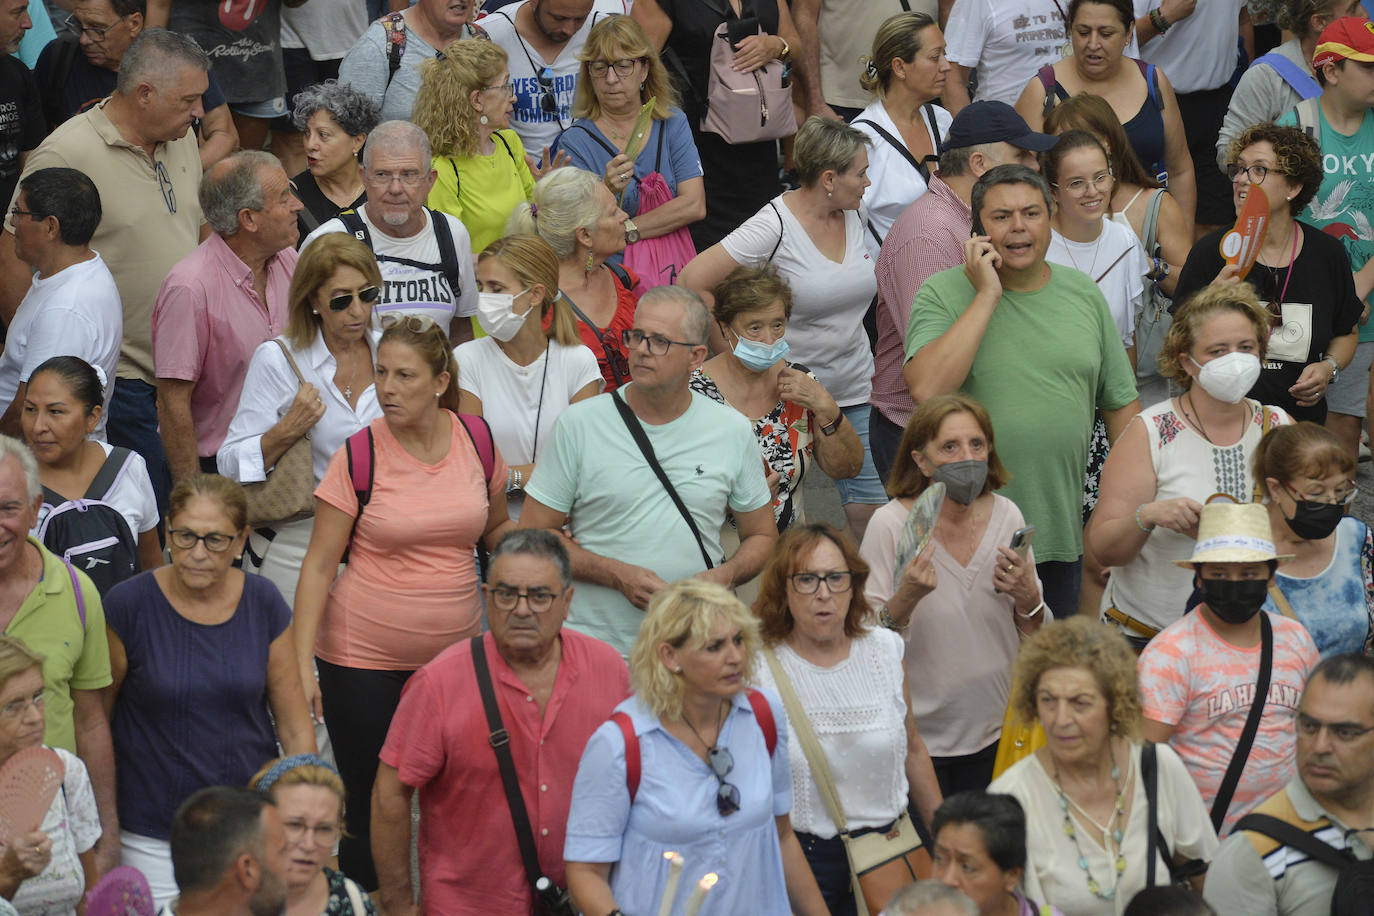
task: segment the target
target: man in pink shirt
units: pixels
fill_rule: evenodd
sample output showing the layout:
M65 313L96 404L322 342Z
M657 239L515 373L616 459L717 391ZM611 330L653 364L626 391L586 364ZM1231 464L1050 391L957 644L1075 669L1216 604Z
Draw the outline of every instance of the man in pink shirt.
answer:
M533 893L506 797L474 664L474 647L483 653L521 795L539 873L559 887L564 884L564 840L576 765L586 741L630 692L627 668L618 651L600 640L563 628L573 590L571 564L559 535L541 528L509 531L492 553L485 593L490 634L453 645L413 675L405 687L383 748L372 799L371 839L383 911L394 916L440 913L450 916L532 912ZM421 905L415 905L410 869L412 794L419 789Z
M297 260L297 213L303 206L290 190L286 174L275 157L259 151L243 151L218 162L203 178L198 199L213 234L173 267L159 289L152 315L153 356L158 383L157 407L161 435L173 481L204 471L215 473L215 457L235 413L248 364L257 345L282 333L288 316L288 290Z
M972 224L969 200L974 182L995 165L1015 163L1038 169L1036 153L1052 147L1056 138L1032 131L1012 107L1000 102L983 101L966 106L952 121L936 175L929 182L927 192L918 197L893 224L883 243L876 264L878 288L877 328L878 336L871 398L870 447L880 477L886 481L904 428L914 408L903 373L906 333L915 295L928 276L963 263L963 242L970 237Z

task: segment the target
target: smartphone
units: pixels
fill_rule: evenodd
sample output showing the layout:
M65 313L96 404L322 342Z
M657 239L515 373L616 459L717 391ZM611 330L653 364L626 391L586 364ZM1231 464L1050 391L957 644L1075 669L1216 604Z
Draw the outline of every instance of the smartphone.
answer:
M759 34L760 28L760 21L757 16L744 17L746 18L728 20L726 24L727 38L732 48L737 49L740 42L748 36Z
M974 214L972 220L972 236L977 236L986 235L984 228L978 215Z
M1027 555L1032 543L1035 526L1029 525L1016 530L1013 534L1008 548L1024 559Z

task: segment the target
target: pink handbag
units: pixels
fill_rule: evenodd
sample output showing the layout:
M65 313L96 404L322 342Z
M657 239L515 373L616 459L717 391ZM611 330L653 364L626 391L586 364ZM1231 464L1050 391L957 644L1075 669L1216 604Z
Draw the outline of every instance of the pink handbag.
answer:
M665 235L638 241L627 246L624 252L624 265L640 278L643 287L672 285L677 275L696 254L690 233L685 225ZM644 214L672 200L673 195L662 175L654 170L639 182L639 215ZM660 145L663 130L660 124Z

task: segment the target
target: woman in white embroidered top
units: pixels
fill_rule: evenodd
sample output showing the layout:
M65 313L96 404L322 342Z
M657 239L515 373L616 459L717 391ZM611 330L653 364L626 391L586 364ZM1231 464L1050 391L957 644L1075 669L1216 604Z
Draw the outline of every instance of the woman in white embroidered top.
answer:
M581 341L571 309L558 294L559 262L551 246L537 235L511 235L490 244L480 255L477 268L478 318L487 336L460 344L453 353L459 369L460 412L486 417L496 446L508 463L507 512L517 521L523 500L523 485L533 473L541 439L547 443L556 419L568 405L596 395L603 385L595 355Z
M320 481L331 457L348 437L381 415L374 386L375 342L372 333L371 306L377 299L383 279L369 248L345 232L322 236L302 253L290 285L288 324L282 337L259 344L250 363L239 405L216 459L220 474L243 483L260 482L300 436L309 435L315 484ZM313 518L278 525L269 547L254 537L247 548L254 553L266 549L259 572L275 583L289 605L294 599L297 579L313 527ZM299 381L287 356L288 351L302 377Z
M1026 812L1028 860L1021 887L1028 898L1079 916L1120 916L1135 893L1147 885L1149 840L1147 795L1142 773L1141 704L1135 655L1120 634L1081 614L1041 629L1024 644L1015 664L1013 708L1025 722L1038 719L1046 734L1046 745L1013 765L988 787L991 792L1014 795ZM1154 744L1158 830L1175 861L1210 860L1218 845L1205 805L1183 762L1168 744ZM1171 876L1162 851L1155 847L1155 883L1168 883Z
M796 526L782 536L761 576L760 595L754 606L764 643L763 657L753 665L761 685L785 697L794 693L810 724L834 782L849 834L888 833L906 815L909 802L929 825L942 798L930 757L912 718L902 662L904 647L898 634L874 625L862 594L868 570L849 537L827 525ZM845 846L819 787L824 781L811 768L792 704L785 703L793 741L788 745L793 787L793 825L832 916L851 916L857 912ZM929 856L918 850L910 866L900 859L882 873L889 882L868 897L880 907L898 887L929 875ZM770 651L789 687L782 684L768 657Z
M1193 587L1191 573L1171 562L1190 550L1202 504L1215 493L1226 493L1239 502L1250 502L1255 491L1251 459L1265 428L1293 422L1283 410L1245 397L1259 375L1271 324L1249 284L1204 287L1177 310L1159 354L1160 372L1184 389L1182 394L1147 408L1128 425L1104 463L1099 499L1085 532L1085 544L1111 572L1101 611L1137 649L1182 614Z
M897 217L926 190L929 175L935 171L941 142L949 129L953 116L937 103L943 93L950 64L945 55L946 42L938 25L929 15L919 12L902 12L883 21L874 37L871 57L861 59L863 70L857 81L865 90L878 96L850 123L871 138L869 172L874 184L862 207L869 252L876 261L880 246Z

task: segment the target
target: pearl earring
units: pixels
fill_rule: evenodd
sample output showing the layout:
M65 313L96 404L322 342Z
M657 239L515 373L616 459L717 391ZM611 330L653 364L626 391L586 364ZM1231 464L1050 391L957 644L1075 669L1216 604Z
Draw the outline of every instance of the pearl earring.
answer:
M321 315L319 311L315 309L312 309L312 314L316 316L317 316Z
M827 197L828 199L832 198L833 194L833 190L827 190Z
M488 125L489 121L488 117L484 114L479 117L479 122L483 125Z

